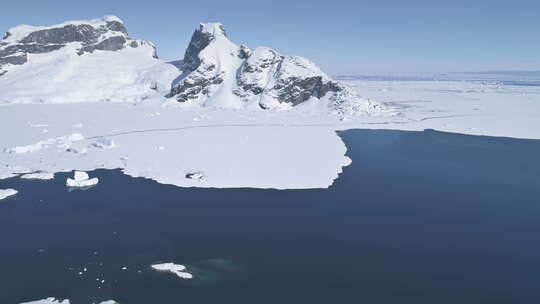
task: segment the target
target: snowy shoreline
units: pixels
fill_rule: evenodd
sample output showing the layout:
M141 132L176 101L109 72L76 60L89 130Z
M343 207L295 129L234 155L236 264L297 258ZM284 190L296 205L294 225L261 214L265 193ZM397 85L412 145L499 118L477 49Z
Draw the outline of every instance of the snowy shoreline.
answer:
M65 172L74 170L121 169L129 176L150 178L160 183L186 187L303 189L329 187L351 160L346 156L347 148L336 132L351 129L389 129L417 131L427 129L466 134L540 139L540 126L537 122L540 115L540 87L515 88L510 86L500 88L463 82L419 82L351 81L358 91L390 106L396 114L365 115L341 117L321 113L305 105L289 111L233 110L206 108L186 108L158 100L151 100L137 105L120 103L36 104L13 104L0 107L0 136L3 140L0 155L0 176L6 178L16 174L36 172ZM14 147L35 147L30 149Z

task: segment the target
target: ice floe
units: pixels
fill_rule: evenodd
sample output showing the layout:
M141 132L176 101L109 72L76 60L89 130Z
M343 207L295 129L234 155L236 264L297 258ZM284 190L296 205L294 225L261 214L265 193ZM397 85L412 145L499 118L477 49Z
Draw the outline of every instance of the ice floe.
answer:
M28 302L20 303L21 304L70 304L70 301L66 299L67 300L60 300L50 297L52 298L47 298L45 299ZM113 300L109 300L105 301L99 302L99 304L117 304L119 303Z
M179 278L184 279L190 279L194 278L192 274L185 271L186 267L183 265L171 263L164 263L160 264L157 264L150 266L154 269L158 271L172 273L178 276Z
M70 304L70 301L68 300L59 300L55 298L50 297L45 299L27 302L19 303L22 304Z
M20 177L23 179L30 179L45 180L49 180L54 179L54 173L44 172L33 172L35 173L30 173L21 175Z
M96 176L96 178L90 178L88 174L86 172L82 171L75 171L73 180L72 178L67 178L66 183L67 186L77 188L90 187L95 185L98 184L99 180Z
M17 194L18 192L17 190L13 189L0 189L0 200L4 199Z

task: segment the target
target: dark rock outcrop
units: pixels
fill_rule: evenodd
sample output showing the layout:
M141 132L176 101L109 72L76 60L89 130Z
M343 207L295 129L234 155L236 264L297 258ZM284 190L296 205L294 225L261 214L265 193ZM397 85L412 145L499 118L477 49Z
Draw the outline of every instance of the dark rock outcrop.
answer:
M197 69L201 62L199 57L199 53L209 45L215 38L216 33L207 29L204 24L200 24L200 27L193 34L191 40L185 53L183 61L184 67L193 71ZM220 35L226 36L225 30L221 24L217 25L217 27Z
M199 28L193 33L192 38L186 51L183 59L178 67L182 69L183 73L174 81L170 92L167 97L175 97L177 101L184 102L204 96L210 95L210 87L222 84L226 76L226 71L218 71L216 65L219 60L213 60L217 58L204 58L201 54L209 45L217 39L224 39L228 42L226 33L222 25L217 23L212 24L200 24Z
M203 24L195 31L179 68L183 73L173 84L167 97L173 97L181 103L192 102L207 103L215 92L220 92L221 99L237 99L236 102L224 101L210 102L219 106L232 106L240 109L243 104L256 104L265 109L270 108L296 106L312 99L316 100L324 99L330 103L340 104L348 100L353 100L357 98L354 91L331 79L313 63L305 58L293 56L285 56L270 48L263 47L252 50L243 45L238 46L229 41L222 25L217 23Z
M71 43L80 43L80 47L77 51L78 56L87 53L91 53L97 50L110 51L117 51L127 47L135 48L146 42L135 40L129 37L127 30L121 20L113 16L109 16L97 20L78 22L72 22L61 25L53 26L44 29L36 28L36 30L29 29L28 26L16 27L8 31L0 44L0 69L6 65L21 65L27 62L28 54L38 54L47 53L58 50ZM14 39L15 35L19 38Z

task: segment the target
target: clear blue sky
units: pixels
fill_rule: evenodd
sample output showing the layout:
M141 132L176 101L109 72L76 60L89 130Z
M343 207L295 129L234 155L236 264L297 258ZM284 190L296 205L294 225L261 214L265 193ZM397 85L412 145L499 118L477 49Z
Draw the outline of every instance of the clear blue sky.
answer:
M18 24L47 25L70 20L89 19L111 14L119 16L126 24L131 36L152 41L157 45L159 55L165 59L176 59L182 57L193 30L201 22L223 22L231 39L238 44L243 43L250 47L270 46L285 54L307 56L331 74L402 74L429 72L505 70L540 70L540 0L491 1L483 0L389 0L355 1L339 0L312 1L282 0L223 1L206 0L176 1L156 0L136 2L125 0L43 1L8 1L2 4L0 22L0 28L5 30Z

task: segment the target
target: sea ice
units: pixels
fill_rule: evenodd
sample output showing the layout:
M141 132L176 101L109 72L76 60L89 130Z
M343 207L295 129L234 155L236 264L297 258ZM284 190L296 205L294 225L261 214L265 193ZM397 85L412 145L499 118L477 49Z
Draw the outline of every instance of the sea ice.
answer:
M43 140L37 142L33 144L21 146L17 146L10 148L4 149L4 152L14 154L19 154L35 152L47 147L51 146L55 144L66 149L67 149L75 142L83 140L84 136L79 133L74 133L67 136L63 136L55 138L50 138Z
M19 176L24 179L32 179L47 180L54 179L54 173L44 172L33 172L35 173L30 173Z
M150 266L154 269L158 271L165 272L169 272L174 274L178 276L179 278L184 279L192 279L193 275L190 273L183 271L187 268L183 265L171 263L163 263L161 264L157 264Z
M83 171L75 171L73 179L67 177L66 184L69 187L75 187L79 188L84 187L88 187L93 186L97 184L99 180L98 178L92 178L90 179L87 173Z
M397 115L346 116L345 120L312 109L307 105L288 111L238 110L174 107L156 100L149 100L143 104L100 103L56 104L13 104L0 106L0 136L5 153L0 153L0 178L8 178L38 170L51 173L66 172L76 169L91 171L99 168L120 169L129 176L149 178L160 183L186 187L236 188L241 187L287 189L328 188L351 161L346 157L347 148L335 131L360 128L375 129L422 130L429 129L466 134L540 139L540 102L540 87L507 86L470 90L481 85L468 82L421 81L417 82L361 81L349 81L362 95L372 97L397 111ZM98 138L113 139L116 146L112 149L102 149L91 146ZM88 146L87 154L68 153L64 147L66 143ZM34 121L52 126L49 133L36 132L26 121ZM75 123L84 124L84 137L65 132ZM186 173L203 172L208 179L204 182L186 177ZM159 118L147 119L149 113L160 112ZM212 119L192 120L203 115Z
M14 189L0 189L0 200L1 200L14 195L18 193L18 191Z
M70 304L70 301L68 300L59 300L55 298L50 297L45 299L28 302L20 303L21 304Z

